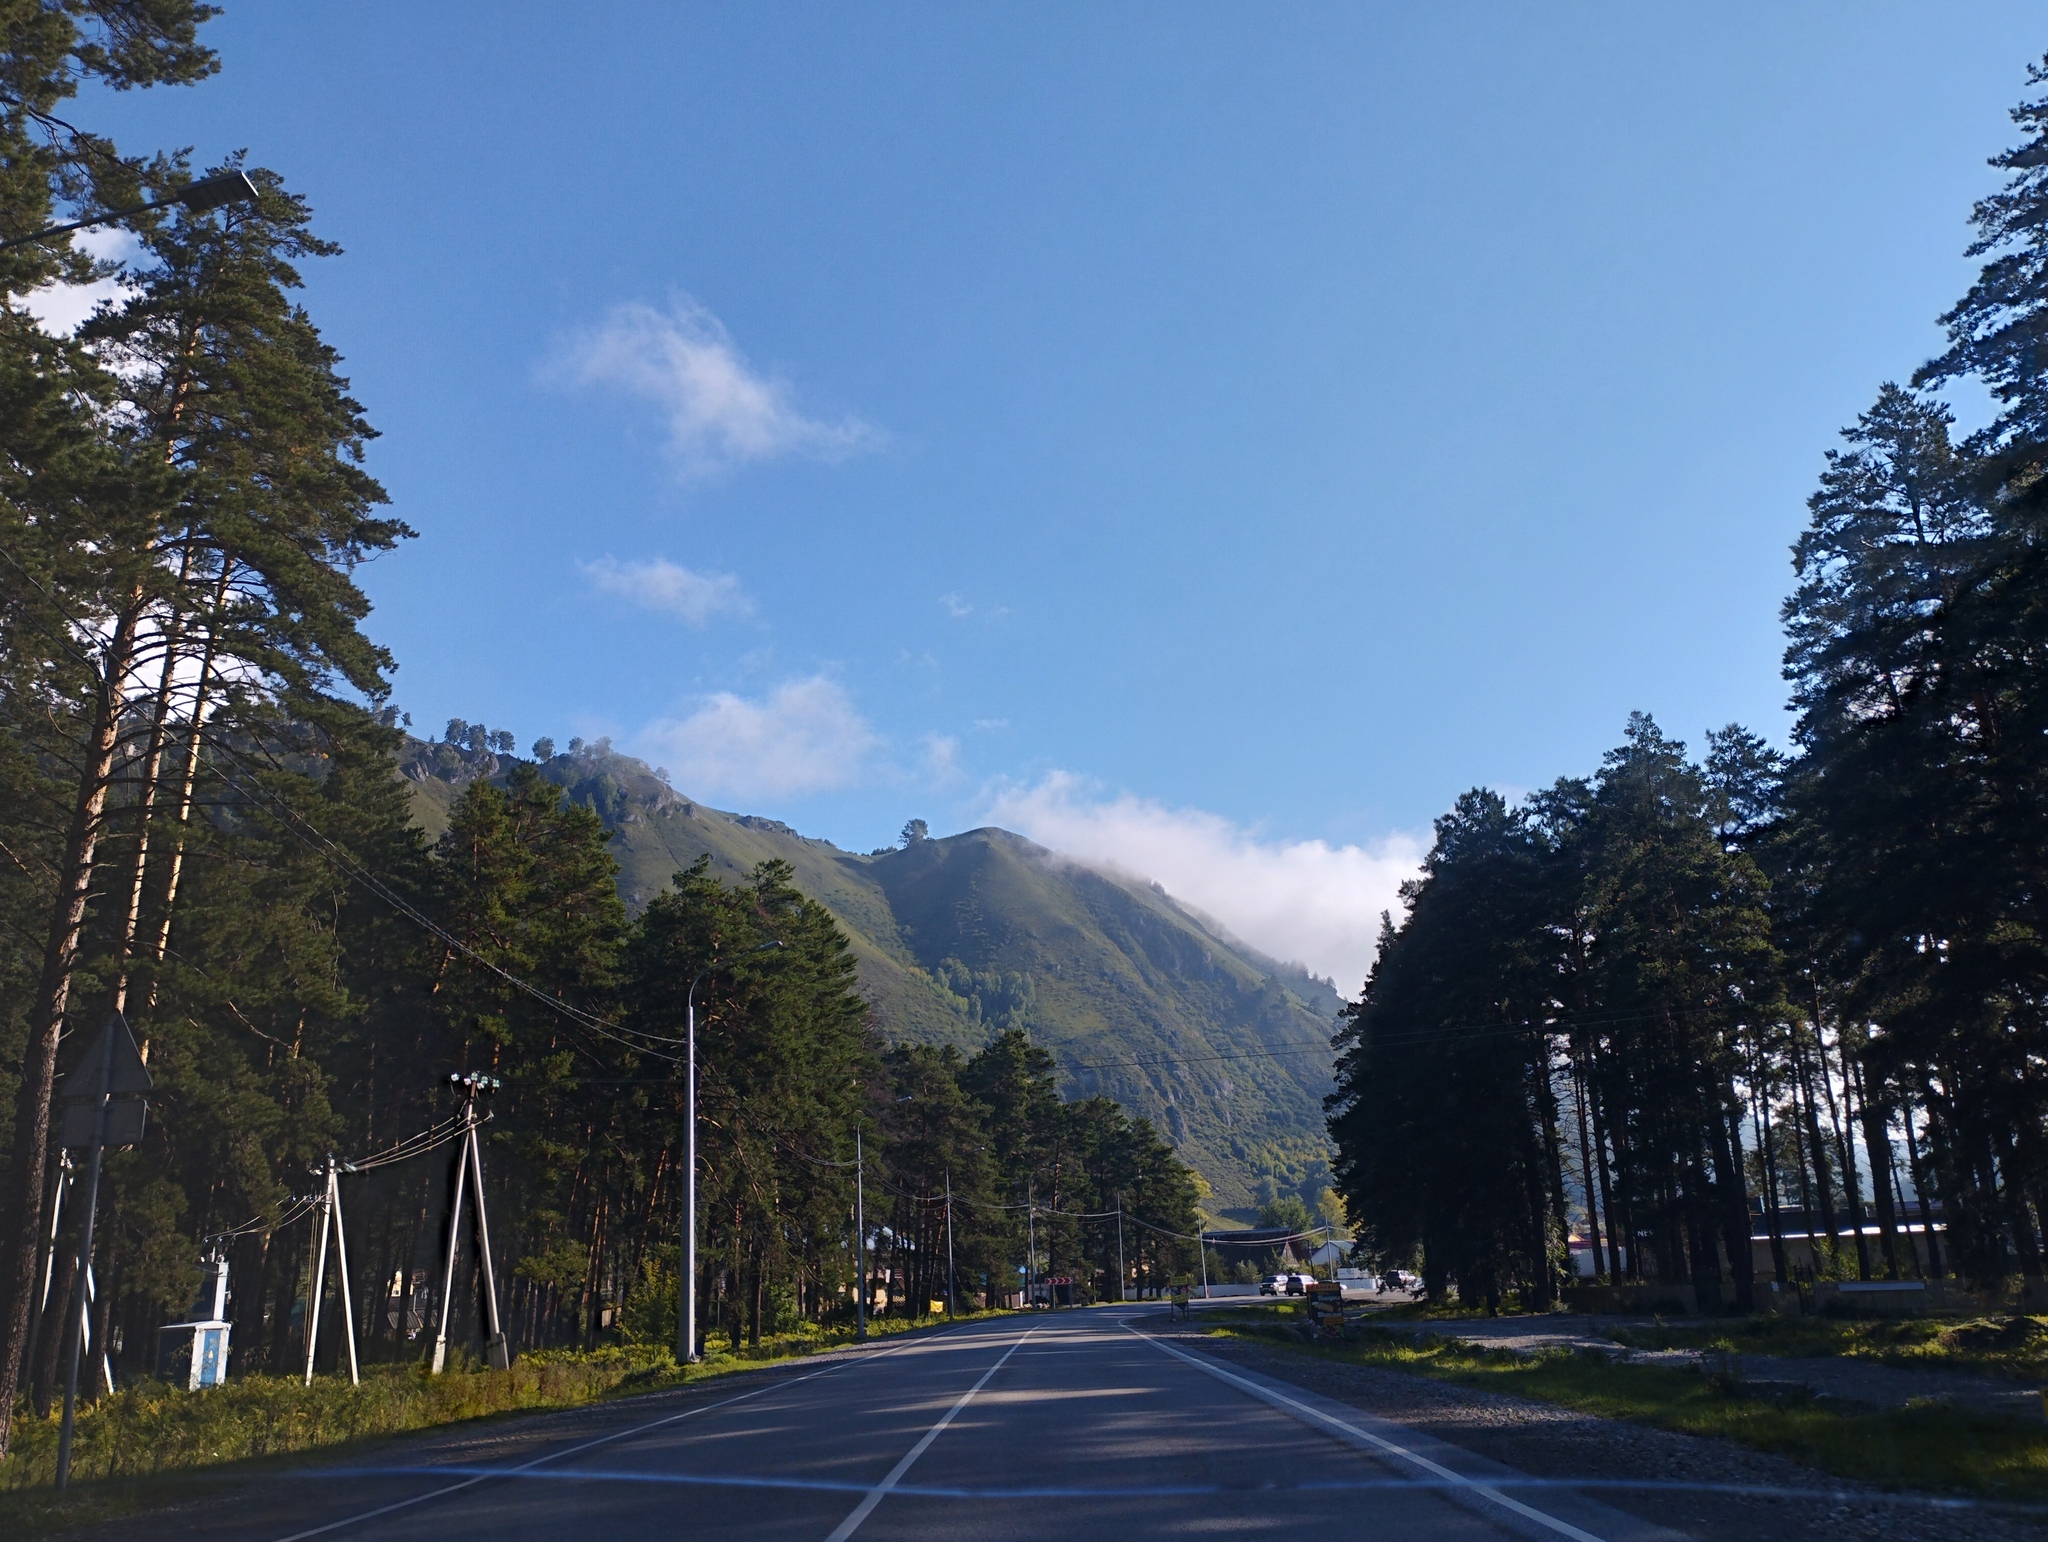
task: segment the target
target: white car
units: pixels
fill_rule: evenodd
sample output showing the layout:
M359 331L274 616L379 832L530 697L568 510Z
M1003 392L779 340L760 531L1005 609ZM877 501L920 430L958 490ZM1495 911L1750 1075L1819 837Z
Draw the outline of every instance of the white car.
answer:
M1272 1274L1263 1278L1259 1287L1260 1294L1278 1296L1298 1296L1304 1294L1312 1276L1296 1272Z

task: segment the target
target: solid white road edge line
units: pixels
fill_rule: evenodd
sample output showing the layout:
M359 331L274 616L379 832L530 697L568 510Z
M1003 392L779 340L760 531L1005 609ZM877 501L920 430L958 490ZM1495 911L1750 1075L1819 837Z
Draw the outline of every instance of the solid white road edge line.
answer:
M1576 1542L1603 1542L1600 1538L1521 1502L1482 1481L1469 1478L1385 1438L1234 1373L1201 1356L1193 1355L1152 1335L1140 1332L1124 1323L1125 1329L1157 1348L1261 1400L1402 1459L1459 1488L1464 1489Z
M887 1494L894 1488L923 1453L1019 1348L1036 1332L1035 1327L1026 1331L982 1377L958 1399L879 1483L869 1490L854 1509L827 1538L825 1542L847 1542Z
M951 1335L958 1328L897 1345L860 1359L849 1358L787 1381L778 1381L735 1396L687 1410L537 1457L514 1467L493 1470L432 1491L279 1538L275 1542L299 1542L456 1493L499 1476L509 1476L607 1444L805 1382L857 1364L862 1364Z

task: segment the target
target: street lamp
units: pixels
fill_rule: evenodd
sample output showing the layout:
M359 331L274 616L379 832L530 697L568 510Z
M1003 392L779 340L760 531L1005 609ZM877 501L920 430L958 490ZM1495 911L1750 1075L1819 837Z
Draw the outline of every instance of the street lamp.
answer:
M694 993L698 985L716 968L715 962L702 969L692 981L686 996L687 1036L686 1123L686 1193L682 1243L683 1261L677 1341L677 1360L683 1365L699 1361L696 1345L696 1265L697 1223L696 1211L697 1133ZM743 956L781 948L783 944L773 939L747 951Z
M243 171L232 170L191 183L168 198L111 211L85 219L48 227L35 233L0 242L1 251L83 229L114 222L149 210L179 206L192 213L203 213L229 204L251 202L259 196L257 188Z

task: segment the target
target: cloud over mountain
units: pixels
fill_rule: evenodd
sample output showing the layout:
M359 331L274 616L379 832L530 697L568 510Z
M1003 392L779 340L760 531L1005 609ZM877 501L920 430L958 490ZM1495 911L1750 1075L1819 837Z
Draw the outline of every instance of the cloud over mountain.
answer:
M762 698L750 699L731 692L715 693L685 718L658 720L640 736L644 747L672 769L672 779L679 789L698 797L769 798L829 791L859 781L879 740L844 688L823 674L784 682Z
M1032 786L1002 789L990 802L987 817L1079 862L1108 867L1158 882L1174 897L1212 916L1244 941L1281 960L1293 960L1334 979L1341 993L1355 997L1372 962L1381 911L1399 909L1398 886L1417 872L1425 848L1411 836L1393 835L1371 846L1332 846L1323 840L1269 841L1215 813L1175 808L1127 794L1106 798L1082 778L1055 771Z

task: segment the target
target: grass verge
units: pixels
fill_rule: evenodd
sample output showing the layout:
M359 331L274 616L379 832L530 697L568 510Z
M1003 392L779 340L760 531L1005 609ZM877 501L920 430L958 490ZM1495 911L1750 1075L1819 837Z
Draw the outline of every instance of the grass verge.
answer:
M2048 1377L2048 1325L2040 1318L2013 1316L1959 1321L1953 1318L1853 1319L1806 1317L1732 1319L1724 1322L1606 1330L1606 1336L1629 1347L1651 1349L1691 1349L1793 1357L1844 1356L1877 1360L1903 1368L1957 1370L2022 1379Z
M377 1438L517 1413L578 1407L612 1397L662 1390L839 1348L852 1341L850 1330L809 1328L734 1350L710 1346L701 1364L680 1368L665 1347L614 1347L587 1354L542 1351L521 1357L508 1372L490 1372L467 1364L430 1377L420 1365L366 1367L360 1386L336 1375L317 1375L310 1387L297 1378L251 1374L198 1394L144 1381L79 1409L74 1436L71 1488L61 1495L53 1488L59 1418L38 1419L24 1407L17 1411L11 1453L0 1465L0 1535L16 1539L144 1510L190 1494L193 1475L223 1476L226 1468L274 1469L299 1456ZM873 1338L944 1325L943 1320L876 1319L868 1325ZM962 1314L957 1322L1001 1314Z
M2030 1504L2048 1502L2048 1427L1928 1405L1893 1411L1847 1411L1809 1399L1758 1396L1738 1381L1688 1370L1614 1363L1598 1352L1550 1351L1526 1355L1481 1349L1446 1339L1417 1340L1367 1329L1339 1346L1311 1344L1281 1325L1223 1324L1210 1331L1283 1347L1304 1356L1397 1371L1552 1403L1585 1413L1730 1441L1842 1477L1892 1490L1907 1489Z

